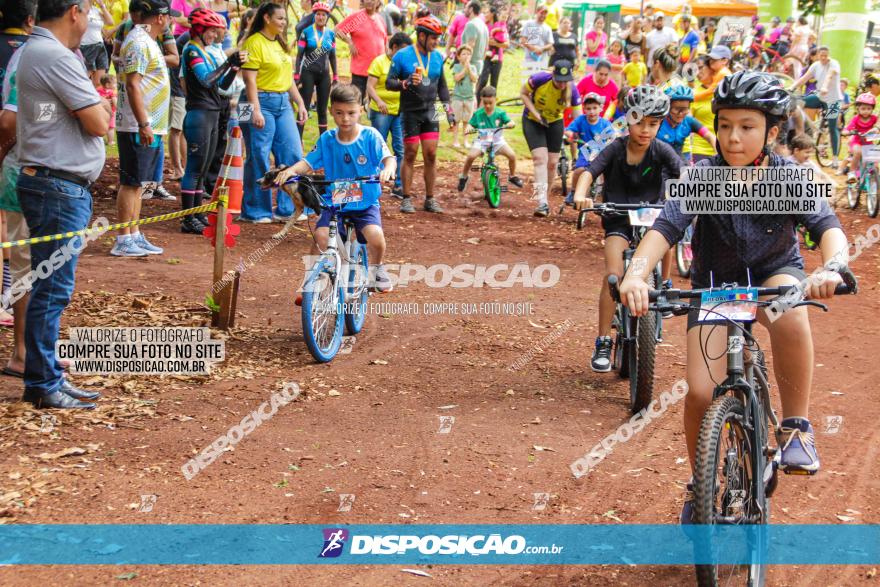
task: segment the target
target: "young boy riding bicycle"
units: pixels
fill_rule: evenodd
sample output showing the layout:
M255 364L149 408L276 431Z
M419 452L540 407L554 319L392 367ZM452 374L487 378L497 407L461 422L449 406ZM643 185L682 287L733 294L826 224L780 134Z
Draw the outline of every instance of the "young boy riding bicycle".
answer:
M848 260L848 241L828 203L823 198L816 214L737 215L731 214L698 215L694 231L691 276L694 289L729 283L770 287L797 284L805 280L804 261L798 246L797 223L803 224L818 243L826 269L815 279L806 280L808 298L823 299L831 297ZM769 151L791 107L791 97L776 78L768 74L743 71L724 78L714 92L713 108L719 154L696 165L701 166L782 166L794 164ZM805 306L788 310L771 322L766 312L758 312L758 321L769 330L776 378L782 400L783 419L778 440L781 450L780 468L787 472L814 474L820 467L813 429L808 419L814 357L810 326ZM697 437L703 415L710 404L715 383L723 380L726 372L726 328L717 328L718 319L699 322L698 310L688 315L687 348L687 381L689 389L684 408L685 433L691 465L695 466ZM677 242L696 215L684 215L678 201L667 201L666 207L641 242L620 287L620 299L636 317L648 312L649 269ZM691 523L694 506L690 483L681 516L682 523Z
M278 172L274 184L281 185L293 175L303 175L323 168L325 180L330 181L377 175L382 183L395 179L396 161L383 138L374 128L361 126L358 122L362 113L362 99L359 89L349 84L338 84L330 93L330 111L337 128L328 131L320 135L313 151L294 165ZM360 186L362 200L348 203L339 215L340 220L347 218L353 220L359 241L366 242L370 264L370 276L371 286L381 293L391 292L392 282L382 264L386 244L381 220L379 198L381 194L381 185L376 183L365 183ZM315 255L327 248L332 210L324 208L318 220L311 254Z
M496 89L491 86L485 86L481 92L481 108L474 112L467 124L467 132L472 129L481 130L490 130L500 128L510 129L515 126L505 111L496 107ZM486 139L486 143L491 142L495 153L506 157L509 162L509 182L520 188L524 185L522 181L516 174L516 156L513 150L506 142L500 132L493 135L491 133ZM469 151L461 174L458 183L458 192L463 191L467 184L470 170L474 161L487 150L488 145L484 145L483 141L478 139L473 142Z
M656 138L662 120L669 112L669 98L655 86L640 86L630 90L625 99L629 136L620 137L605 147L587 167L578 180L574 196L574 208L579 209L592 207L594 201L586 197L593 182L602 174L605 179L602 193L604 202L634 204L643 202L654 203L662 199L666 180L679 177L680 159L673 148ZM605 275L622 275L624 268L623 254L633 240L634 234L628 218L623 216L618 218L602 218L602 226L605 232ZM600 292L598 334L591 364L592 371L607 372L611 370L612 339L610 335L615 305L608 287L607 280L603 280Z

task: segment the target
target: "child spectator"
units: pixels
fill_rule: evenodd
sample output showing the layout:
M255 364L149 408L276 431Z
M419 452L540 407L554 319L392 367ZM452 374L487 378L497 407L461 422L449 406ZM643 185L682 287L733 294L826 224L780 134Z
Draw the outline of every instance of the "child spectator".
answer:
M647 75L647 68L641 57L641 50L639 46L631 46L629 53L629 61L622 67L622 73L626 80L626 85L632 87L636 87L642 84Z
M105 142L109 146L115 145L115 122L117 106L117 102L116 79L115 75L109 74L103 74L100 79L100 86L97 90L99 95L103 98L107 99L111 106L111 115L108 133L105 138Z
M471 62L472 49L468 45L463 45L458 50L456 57L457 62L452 69L454 84L451 102L455 119L455 123L452 130L453 136L453 147L460 147L458 139L460 129L463 143L466 148L469 146L464 134L466 122L473 115L475 106L474 91L474 85L478 80L478 73L475 66Z

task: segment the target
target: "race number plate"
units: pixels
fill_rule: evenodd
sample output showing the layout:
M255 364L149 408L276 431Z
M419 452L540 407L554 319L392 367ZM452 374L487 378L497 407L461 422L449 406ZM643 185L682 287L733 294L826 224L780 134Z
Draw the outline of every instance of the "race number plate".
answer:
M757 306L754 302L758 299L756 290L752 288L734 288L734 289L705 292L701 295L701 306L698 321L703 322L709 320L721 320L725 318L742 322L750 322L755 320L757 310Z
M630 210L628 213L631 226L644 226L648 227L652 226L657 217L659 216L662 209L658 208L640 208L637 210Z
M494 129L478 129L478 140L481 145L485 148L492 144L494 135Z
M333 184L331 193L332 197L332 202L337 205L362 201L363 197L361 184L358 182L350 182L340 181Z
M863 161L867 163L870 162L875 163L880 162L880 146L874 145L866 145L862 147L862 155Z

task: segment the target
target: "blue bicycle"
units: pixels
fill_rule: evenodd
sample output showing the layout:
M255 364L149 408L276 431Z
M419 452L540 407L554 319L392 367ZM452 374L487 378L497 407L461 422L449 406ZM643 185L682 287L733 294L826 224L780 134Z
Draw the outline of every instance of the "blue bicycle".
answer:
M329 227L328 245L308 272L303 283L301 313L304 340L310 353L320 363L331 361L339 351L344 333L350 335L357 334L362 330L366 315L366 306L370 292L368 281L369 264L367 247L357 239L353 222L347 218L340 218L340 213L345 210L345 205L362 200L362 184L379 183L378 176L357 177L352 179L331 181L314 179L307 176L292 176L285 184L298 183L300 189L310 190L323 208L332 211ZM322 197L316 186L326 186L329 193Z

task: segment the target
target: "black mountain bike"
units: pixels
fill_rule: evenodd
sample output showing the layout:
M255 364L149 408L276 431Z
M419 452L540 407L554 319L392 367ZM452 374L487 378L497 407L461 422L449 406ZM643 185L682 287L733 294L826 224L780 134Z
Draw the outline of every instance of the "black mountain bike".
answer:
M613 348L612 365L622 378L628 378L630 383L630 409L634 414L647 407L652 400L656 345L662 338L662 315L649 313L639 318L632 317L627 307L618 302L612 322L612 327L616 332ZM587 213L592 212L604 217L629 216L631 222L638 222L638 217L644 214L644 209L662 209L664 204L629 204L599 203L592 208L580 210L579 227ZM624 273L628 268L635 251L650 225L642 224L635 231L634 239L624 253ZM661 283L660 263L651 272L648 283L654 288ZM654 216L649 221L653 223Z
M694 306L680 300L701 299L700 307L708 319L723 319L727 324L727 377L713 390L713 401L704 416L700 427L694 475L695 523L704 525L739 524L767 524L770 516L770 499L777 485L778 449L769 445L769 428L771 423L778 435L779 423L771 405L767 370L763 353L751 332L757 307L770 305L772 301L760 300L760 296L782 296L799 286L740 288L735 284L726 284L720 288L697 290L651 290L649 315L670 311L675 315L686 315ZM750 565L695 565L698 584L703 587L732 584L745 579L749 586L763 586L766 578L766 543L752 550ZM840 273L845 281L835 289L835 294L857 293L857 282L848 269ZM827 311L826 305L799 296L788 307L815 306ZM618 279L610 275L609 284L613 299L619 302ZM751 318L743 308L751 308Z

